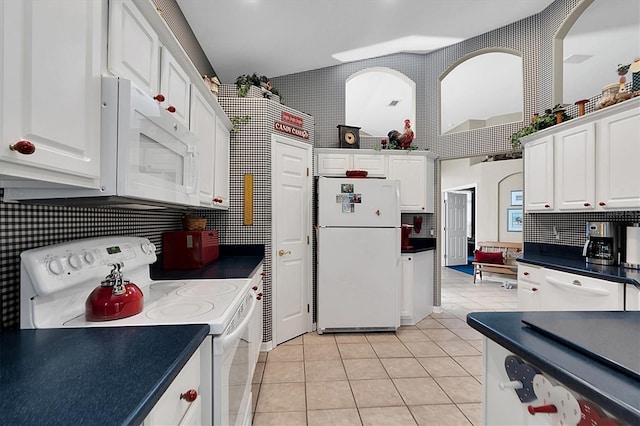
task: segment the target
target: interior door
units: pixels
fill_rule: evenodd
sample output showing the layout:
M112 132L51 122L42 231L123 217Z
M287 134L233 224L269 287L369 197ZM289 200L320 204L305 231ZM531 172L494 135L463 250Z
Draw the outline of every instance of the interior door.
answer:
M446 192L445 207L446 212L445 221L445 266L463 265L467 264L467 194L452 192Z
M276 134L272 136L273 233L272 255L273 259L273 304L274 337L276 345L311 330L310 295L311 277L311 179L310 166L312 162L311 146Z

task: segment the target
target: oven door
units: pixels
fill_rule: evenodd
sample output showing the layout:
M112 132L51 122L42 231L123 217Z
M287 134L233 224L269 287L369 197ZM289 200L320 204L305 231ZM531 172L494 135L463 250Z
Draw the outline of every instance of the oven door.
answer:
M252 292L245 298L245 302L234 319L221 336L213 339L217 349L215 353L223 352L218 355L221 359L219 377L221 381L219 388L221 393L215 400L220 402L219 408L214 405L214 419L219 415L220 425L248 425L251 421L251 376L253 368L251 364L250 325L256 311L257 301L255 296ZM214 420L214 424L218 423Z
M129 80L119 79L118 101L119 105L118 111L117 194L123 196L190 205L199 205L197 189L197 160L196 137L161 105Z

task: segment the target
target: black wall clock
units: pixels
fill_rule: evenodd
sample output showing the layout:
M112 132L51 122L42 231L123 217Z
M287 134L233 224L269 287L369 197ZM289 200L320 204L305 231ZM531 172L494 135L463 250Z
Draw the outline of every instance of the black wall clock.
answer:
M338 125L339 140L340 148L350 148L355 149L359 148L359 144L360 140L359 131L360 127L351 126L343 125Z

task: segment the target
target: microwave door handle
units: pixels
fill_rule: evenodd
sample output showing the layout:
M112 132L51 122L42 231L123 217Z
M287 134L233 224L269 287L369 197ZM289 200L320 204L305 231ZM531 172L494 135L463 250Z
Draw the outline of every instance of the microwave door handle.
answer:
M590 242L590 240L587 240L584 245L583 249L582 256L585 257L587 256L588 246Z

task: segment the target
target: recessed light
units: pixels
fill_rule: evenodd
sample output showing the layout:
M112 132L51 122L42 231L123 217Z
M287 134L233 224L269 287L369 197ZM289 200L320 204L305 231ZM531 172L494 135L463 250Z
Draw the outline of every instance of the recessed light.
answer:
M593 56L594 55L576 54L572 54L565 58L563 62L565 63L574 64L578 64L584 62Z
M377 57L401 52L422 53L426 53L464 40L462 38L419 36L408 36L360 48L333 54L332 57L342 62L347 62Z

